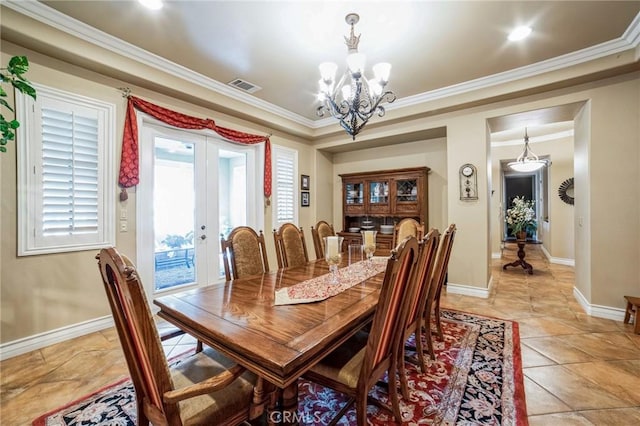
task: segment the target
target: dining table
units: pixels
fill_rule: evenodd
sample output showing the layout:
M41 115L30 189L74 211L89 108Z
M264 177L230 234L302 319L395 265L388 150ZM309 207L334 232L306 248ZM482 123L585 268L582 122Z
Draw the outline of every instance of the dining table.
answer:
M267 414L269 423L294 425L303 420L298 412L298 379L327 355L370 322L376 309L384 275L386 257L378 260L375 271L368 260L347 266L344 259L338 271L342 280L351 280L350 284L336 290L335 277L331 280L328 264L323 260L316 260L303 265L212 284L156 298L153 303L160 308L158 316L214 348L244 367L281 389L278 405ZM298 295L294 290L300 289L302 293L312 291L315 285L321 295L324 289L333 290L316 301ZM370 272L364 276L351 272L354 268Z

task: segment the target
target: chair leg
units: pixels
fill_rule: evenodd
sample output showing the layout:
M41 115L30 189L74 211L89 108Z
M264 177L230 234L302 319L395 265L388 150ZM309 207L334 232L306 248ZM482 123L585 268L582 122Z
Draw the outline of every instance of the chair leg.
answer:
M394 416L398 422L402 423L402 416L400 410L399 400L398 389L396 381L396 374L398 367L396 362L392 361L391 366L388 373L389 391L390 401L391 399L392 411ZM402 360L403 365L405 360ZM408 394L408 388L407 391Z
M438 337L442 340L443 340L443 336L441 324L440 303L440 294L438 293L437 297L438 297L435 303L434 315L437 331Z
M433 343L431 329L431 323L432 313L430 309L425 310L424 323L422 327L424 337L426 338L428 350L431 359L435 361L435 352L433 347Z
M327 426L335 426L342 417L343 417L354 402L356 403L356 415L359 420L359 409L357 404L357 400L351 397L345 404L342 408L335 416ZM365 418L364 423L366 426L366 395L365 397L364 414ZM358 419L358 424L360 424L359 421Z
M202 341L198 340L196 346L196 353L202 352L203 350L203 345Z
M405 349L404 344L401 344L399 350L399 355L397 361L397 369L400 382L401 392L402 396L407 400L409 399L409 392L407 375L405 365ZM390 388L392 385L390 376L389 381Z
M137 415L137 421L136 425L139 426L149 426L150 422L148 418L144 412L143 404L142 401L137 398L136 397Z
M418 321L414 334L416 343L416 351L418 359L420 370L422 374L426 373L426 363L424 355L424 347L422 343L422 339L421 335L422 325L421 321Z
M632 305L630 301L627 301L627 306L625 312L624 321L625 325L627 322L628 324L631 317L632 309Z
M359 393L356 398L355 404L356 406L356 410L357 426L367 426L367 392Z

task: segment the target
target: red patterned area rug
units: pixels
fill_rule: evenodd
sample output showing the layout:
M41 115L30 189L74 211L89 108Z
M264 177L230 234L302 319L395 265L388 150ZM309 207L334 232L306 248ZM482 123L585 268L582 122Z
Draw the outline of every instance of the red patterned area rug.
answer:
M407 363L410 389L410 400L401 399L401 409L404 423L412 425L527 425L518 325L514 322L450 310L442 310L444 340L433 339L437 360L429 362L428 370L424 375L413 363ZM37 418L33 426L120 425L135 425L135 394L130 380L124 380ZM346 402L345 396L316 384L300 380L299 422L304 425L326 425ZM397 424L390 412L369 404L368 409L369 423L375 425L388 425ZM375 387L369 395L385 404L389 402L387 389ZM356 425L355 412L352 407L337 424L344 426ZM408 351L408 356L415 357L415 353Z

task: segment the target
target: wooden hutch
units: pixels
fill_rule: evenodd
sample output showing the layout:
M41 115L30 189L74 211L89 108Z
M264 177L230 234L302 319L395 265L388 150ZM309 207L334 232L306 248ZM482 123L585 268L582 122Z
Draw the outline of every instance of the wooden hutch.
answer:
M343 246L343 251L347 251L348 244L361 244L362 239L360 232L349 232L350 229L358 228L363 231L363 226L378 231L376 239L376 255L388 255L392 248L393 240L393 232L381 234L380 225L393 225L403 218L411 217L428 227L428 167L399 169L345 174L340 175L342 182L342 208L343 216L342 231L337 234L344 237Z

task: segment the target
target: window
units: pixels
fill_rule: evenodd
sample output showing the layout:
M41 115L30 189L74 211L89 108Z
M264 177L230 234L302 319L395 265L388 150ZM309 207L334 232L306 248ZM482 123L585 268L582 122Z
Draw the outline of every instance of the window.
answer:
M273 192L273 225L274 229L278 229L283 223L290 222L297 224L298 215L297 202L297 151L279 146L274 145L272 162L273 166L272 175L274 179Z
M115 225L114 120L114 105L34 84L37 92L37 102L19 93L16 97L16 109L21 125L18 130L17 152L18 156L18 256L95 249L115 244Z

